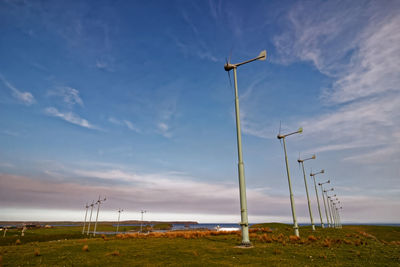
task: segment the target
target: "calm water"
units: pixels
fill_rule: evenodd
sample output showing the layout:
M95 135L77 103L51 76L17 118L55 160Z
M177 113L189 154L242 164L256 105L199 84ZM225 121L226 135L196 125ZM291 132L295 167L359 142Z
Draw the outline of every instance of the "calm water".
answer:
M234 227L238 228L240 227L239 224L219 223L208 223L204 224L172 224L172 230L176 230L203 229L207 229L212 230L219 225L221 227L230 227L228 228ZM120 227L127 226L140 226L140 224L120 224L119 228ZM143 226L148 225L154 226L153 225L155 224L143 224ZM117 227L117 224L113 224L113 226Z

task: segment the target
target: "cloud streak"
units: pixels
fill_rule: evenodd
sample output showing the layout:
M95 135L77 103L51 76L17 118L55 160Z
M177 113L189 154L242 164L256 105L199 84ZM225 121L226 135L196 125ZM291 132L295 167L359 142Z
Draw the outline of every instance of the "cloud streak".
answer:
M72 112L67 112L63 113L59 111L54 107L49 107L45 109L45 113L50 116L61 118L61 119L73 124L86 128L91 129L96 129L98 130L99 128L90 123L85 119L81 118L79 115L75 114Z
M57 96L62 98L65 104L66 103L70 107L75 105L76 104L81 105L79 106L84 106L84 105L83 101L79 95L79 91L76 89L66 86L64 87L60 87L55 90L49 92L48 94L51 96Z
M359 162L362 158L370 160L374 154L379 155L378 160L390 160L399 156L398 149L392 149L400 146L400 140L397 134L400 130L400 75L400 34L396 26L400 24L400 4L384 6L372 1L366 7L350 2L323 1L314 3L300 2L289 10L283 24L284 32L272 38L278 53L275 63L290 64L297 61L306 61L314 65L318 71L330 77L333 81L330 87L321 89L320 98L327 111L322 114L300 118L296 113L298 124L289 126L296 129L299 125L304 126L304 134L303 138L311 152L352 150L353 155L349 155L348 159ZM273 138L272 130L260 121L251 121L253 117L249 110L244 110L243 124L245 133L264 138ZM365 153L371 156L363 156L357 153Z
M6 87L10 89L11 90L14 97L21 102L28 106L34 104L36 101L32 93L28 92L23 92L18 89L7 80L6 80L2 74L0 74L0 79Z
M141 130L135 125L130 121L125 119L123 120L119 120L113 117L109 117L108 121L115 125L124 126L126 126L128 129L137 133L141 133Z

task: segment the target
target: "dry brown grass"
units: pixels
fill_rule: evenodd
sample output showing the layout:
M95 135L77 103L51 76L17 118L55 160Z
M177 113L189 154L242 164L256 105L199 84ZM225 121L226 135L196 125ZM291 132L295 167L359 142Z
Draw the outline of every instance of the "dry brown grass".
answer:
M17 239L15 243L15 245L20 245L21 243L20 239Z
M322 244L323 247L329 247L327 248L331 247L332 244L331 239L330 241L327 237L326 240L325 238Z
M263 235L258 236L258 240L262 242L268 243L272 243L273 241L271 237L267 234L263 234Z
M39 248L35 248L34 251L34 256L41 256L40 251L40 249Z
M277 248L273 250L273 254L275 255L279 255L283 253L283 251L279 249L277 249Z
M87 244L82 247L82 251L87 252L89 251L89 248Z
M272 230L270 228L266 227L262 228L264 227L259 227L261 228L253 228L249 229L249 233L272 233Z
M295 235L291 235L289 236L289 240L291 243L295 243L299 241L300 239L301 238Z
M255 233L250 233L249 235L250 239L255 239L259 236Z
M308 239L310 242L314 242L318 240L317 239L314 235L310 235L309 234Z
M346 244L351 244L353 243L349 240L345 239L343 239L343 242Z
M118 250L115 250L111 252L106 255L115 256L120 256L120 254Z
M195 239L212 236L227 235L237 234L239 232L237 231L172 231L170 232L152 232L148 234L131 233L129 234L118 234L115 236L117 239L138 238L168 238L172 239L177 238L191 239ZM240 231L239 234L240 236Z
M3 265L3 258L0 254L0 267L4 266Z
M377 240L378 239L374 236L365 232L361 231L359 233L363 236L369 238Z

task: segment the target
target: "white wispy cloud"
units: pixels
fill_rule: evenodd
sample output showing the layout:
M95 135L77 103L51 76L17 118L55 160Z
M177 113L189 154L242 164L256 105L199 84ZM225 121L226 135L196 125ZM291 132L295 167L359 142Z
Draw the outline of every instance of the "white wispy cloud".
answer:
M83 127L91 129L100 129L90 123L85 119L81 118L79 115L75 114L72 112L66 112L64 113L59 111L54 107L49 107L45 109L45 113L50 116L52 116L60 118L70 123Z
M108 120L110 122L113 124L118 125L122 125L122 122L119 120L113 117L109 117Z
M170 128L168 124L164 122L159 122L157 125L157 127L160 133L165 137L170 138L172 135L169 131Z
M130 121L125 119L121 120L117 119L113 117L109 117L108 121L112 123L113 124L121 126L123 125L127 127L128 129L138 133L141 133L141 130L135 125Z
M123 121L127 127L131 130L139 133L140 131L133 123L128 120L123 120Z
M36 101L32 93L28 92L23 92L18 89L7 80L6 80L2 74L0 74L0 79L7 88L8 88L12 91L12 95L21 102L27 105L31 105L35 103Z
M386 6L373 1L364 6L350 2L340 2L340 8L336 7L339 2L333 1L299 2L288 11L282 34L275 36L273 40L279 56L274 58L276 63L287 64L298 61L306 61L311 63L322 73L330 77L333 81L332 86L321 90L320 96L323 104L329 107L327 112L302 119L297 113L296 124L292 128L302 125L305 129L303 139L308 142L311 152L353 149L353 154L347 158L357 162L368 157L357 153L367 153L371 158L374 154L383 160L393 158L399 155L399 151L392 147L400 147L400 141L397 134L400 130L400 75L400 32L396 29L400 22L400 5L393 2ZM262 127L263 122L251 120L254 116L244 110L245 119L243 123L244 132L264 138L273 137L270 127ZM361 152L355 152L355 149L365 149Z
M57 89L49 91L48 94L48 95L52 96L56 96L61 97L66 104L70 106L77 104L81 106L85 105L84 104L83 101L79 95L79 91L77 89L66 86L62 87L58 87Z

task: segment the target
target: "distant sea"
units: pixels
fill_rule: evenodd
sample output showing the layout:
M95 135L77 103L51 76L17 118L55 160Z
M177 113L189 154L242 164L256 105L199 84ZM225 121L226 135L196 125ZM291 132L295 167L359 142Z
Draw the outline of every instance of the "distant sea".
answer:
M212 230L219 226L223 228L237 228L241 227L237 224L229 223L200 223L198 224L172 224L172 230L176 230L201 229L207 229ZM127 226L140 226L140 224L120 224L120 227ZM145 225L150 225L154 226L151 224L142 224ZM118 226L115 224L113 224L114 227Z

